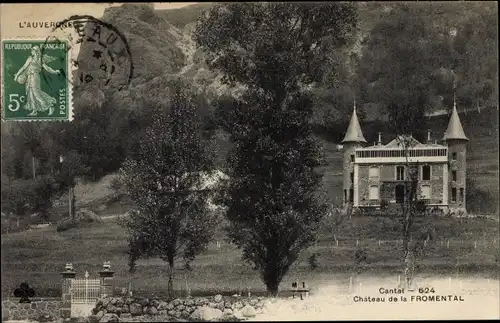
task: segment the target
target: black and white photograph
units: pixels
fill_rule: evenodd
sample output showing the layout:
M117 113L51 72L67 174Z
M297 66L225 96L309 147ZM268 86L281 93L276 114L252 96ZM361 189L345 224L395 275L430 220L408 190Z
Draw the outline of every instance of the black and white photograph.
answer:
M2 323L50 322L59 323L257 321L440 320L500 320L500 266L498 40L498 3L494 1L294 1L286 2L202 2L0 3L1 155L1 283Z

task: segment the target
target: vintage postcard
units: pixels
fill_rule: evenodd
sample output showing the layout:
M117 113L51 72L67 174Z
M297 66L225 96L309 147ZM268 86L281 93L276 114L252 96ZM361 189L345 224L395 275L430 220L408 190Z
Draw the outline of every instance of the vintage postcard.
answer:
M46 3L0 5L1 149L1 282L2 322L306 321L328 320L500 319L500 266L498 92L498 4L494 2L355 2Z

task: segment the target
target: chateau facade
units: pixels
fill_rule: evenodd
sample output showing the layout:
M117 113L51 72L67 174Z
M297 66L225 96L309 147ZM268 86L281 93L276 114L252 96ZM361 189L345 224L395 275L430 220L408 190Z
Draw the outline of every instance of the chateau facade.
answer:
M399 136L385 145L381 141L380 132L378 143L368 146L361 129L354 104L354 111L343 141L343 198L344 204L349 204L355 207L379 207L383 201L389 205L403 203L406 197L409 174L414 174L411 178L417 178L417 193L420 199L426 200L429 206L445 210L466 211L466 145L468 140L463 130L455 104L449 122L441 144L431 141L429 132L427 143L422 143L410 136ZM405 143L408 148L404 149Z

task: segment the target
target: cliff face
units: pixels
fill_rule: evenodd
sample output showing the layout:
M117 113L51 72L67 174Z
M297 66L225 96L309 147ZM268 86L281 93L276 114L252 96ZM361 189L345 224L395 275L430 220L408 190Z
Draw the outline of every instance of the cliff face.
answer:
M118 7L113 7L106 9L101 20L112 25L126 38L132 54L133 76L130 85L119 91L111 86L105 88L91 84L80 87L75 91L75 103L82 105L95 104L99 105L111 98L122 107L136 107L140 98L146 99L151 98L159 99L168 95L168 84L175 78L181 78L193 86L196 91L205 91L209 94L216 95L226 93L230 90L219 82L220 77L209 70L203 61L203 54L197 50L194 42L191 38L199 12L191 13L186 17L181 15L182 23L177 20L177 27L169 22L164 10L155 11L152 7L145 4L125 4ZM82 42L77 60L84 63L79 68L94 74L99 74L99 63L93 63L93 44L86 42ZM86 34L92 32L87 29Z

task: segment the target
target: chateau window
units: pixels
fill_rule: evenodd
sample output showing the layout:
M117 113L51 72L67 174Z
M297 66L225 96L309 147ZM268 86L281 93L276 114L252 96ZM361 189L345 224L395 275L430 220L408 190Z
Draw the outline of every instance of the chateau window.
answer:
M370 185L369 192L369 199L372 200L379 200L379 187L375 185L371 186Z
M431 166L427 165L423 165L425 166L422 166L422 180L430 180L431 178Z
M457 172L458 171L454 170L452 172L452 181L456 181L457 179Z
M452 160L455 161L457 160L457 154L458 153L454 152L452 154Z
M354 182L354 174L352 171L350 174L350 181L352 185Z
M353 162L354 162L355 156L356 155L352 154L350 156L350 161Z
M465 202L464 189L465 188L460 188L460 200L461 202Z
M456 188L453 187L452 190L452 194L451 199L454 204L457 200L457 192Z
M422 199L426 200L430 200L431 198L431 186L429 185L423 185L422 188Z
M373 181L378 181L380 176L380 168L378 167L370 167L369 170L369 179Z
M404 180L405 178L405 167L403 166L397 166L396 169L396 180Z
M344 202L347 202L348 200L347 191L348 190L344 189Z

